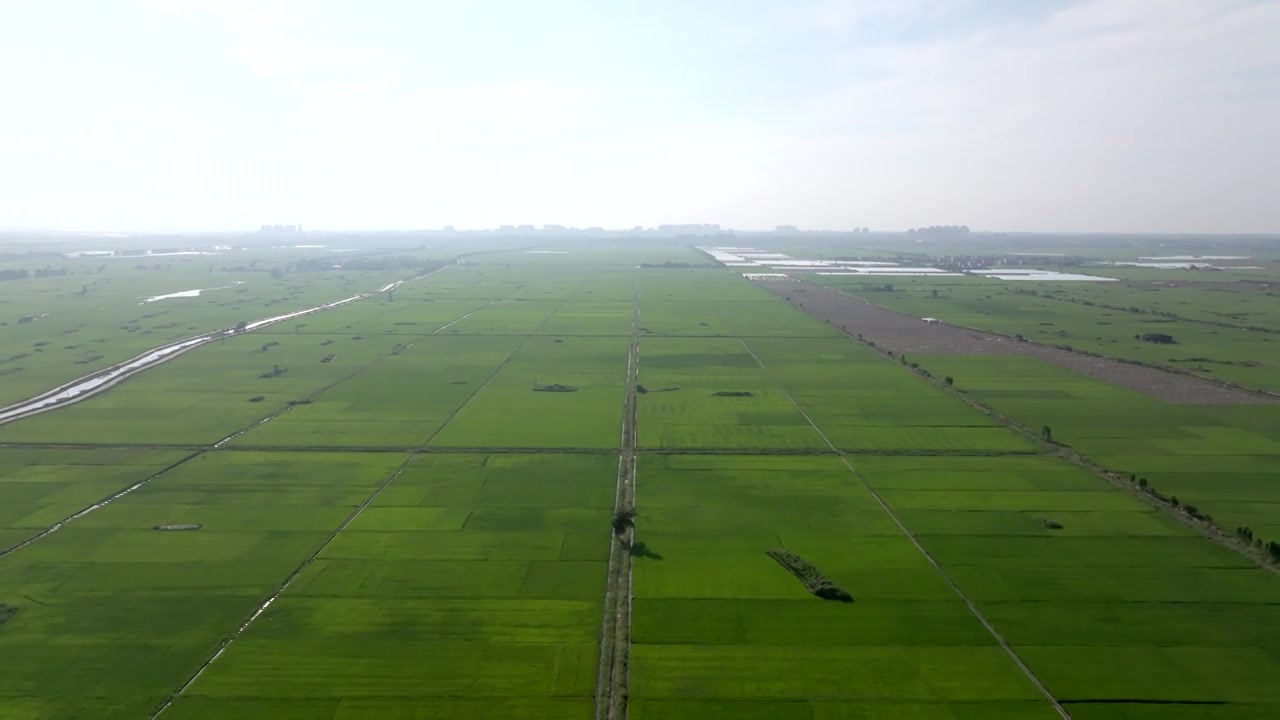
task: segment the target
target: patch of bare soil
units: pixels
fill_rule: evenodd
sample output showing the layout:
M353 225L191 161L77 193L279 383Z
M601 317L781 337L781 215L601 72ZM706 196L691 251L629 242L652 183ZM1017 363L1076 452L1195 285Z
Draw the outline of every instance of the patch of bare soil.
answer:
M919 318L888 309L832 289L800 281L758 283L801 309L881 348L900 354L971 354L1022 355L1037 358L1093 378L1139 392L1172 404L1270 404L1280 402L1278 398L1230 387L1192 376L1104 357L1097 357L944 323L925 323Z

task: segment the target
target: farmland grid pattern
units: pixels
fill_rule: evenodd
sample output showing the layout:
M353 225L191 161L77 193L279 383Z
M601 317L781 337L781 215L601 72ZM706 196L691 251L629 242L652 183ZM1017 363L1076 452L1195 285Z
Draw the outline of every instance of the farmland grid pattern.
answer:
M29 449L108 448L194 451L9 548L0 550L0 558L12 555L104 505L162 478L188 461L207 455L252 457L256 453L347 453L387 457L398 453L406 456L289 573L180 685L150 714L153 718L187 702L186 691L203 686L207 670L215 677L227 662L218 662L228 651L234 656L245 644L236 642L285 595L293 596L295 582L394 484L418 459L502 455L586 457L618 456L613 512L636 509L637 458L678 459L700 456L758 456L763 460L810 456L836 459L960 601L1059 718L1071 718L1063 703L1080 702L1055 695L1030 666L1036 658L1023 659L997 627L1002 620L989 618L956 578L945 568L946 557L935 558L881 489L858 468L856 457L1021 458L1050 459L1044 447L1025 449L932 448L926 449L851 447L837 438L827 419L807 410L805 398L794 392L783 375L770 369L748 340L777 340L776 336L736 333L729 335L666 334L654 344L673 339L702 338L737 343L821 441L820 447L675 447L641 444L639 398L641 345L649 337L642 335L640 284L638 280L631 303L630 330L626 336L611 333L581 334L557 333L556 338L628 338L618 447L466 446L428 446L456 419L475 404L535 341L585 283L574 286L557 302L548 304L547 314L529 328L494 367L420 444L406 447L245 444L227 444L294 408L287 405L213 444L172 444L11 442L0 444L0 448ZM632 707L633 547L637 543L636 532L630 529L616 538L610 534L593 698L595 720L627 720ZM397 353L399 349L381 355L304 396L308 400L368 372ZM455 326L498 302L492 299L428 333L414 335L404 348ZM485 334L461 332L450 337L477 337ZM797 335L818 342L828 337Z
M146 478L119 490L115 491L32 536L12 546L0 550L0 558L8 555L62 528L68 523L75 521L142 487L175 468L212 450L220 450L229 442L278 417L293 409L297 405L287 404L215 442L203 447L195 448L196 452ZM303 400L310 400L337 386L369 370L379 363L396 354L397 349L384 354L304 396ZM475 310L423 336L424 337L439 332L475 312ZM145 445L115 443L105 447L126 448L145 448Z

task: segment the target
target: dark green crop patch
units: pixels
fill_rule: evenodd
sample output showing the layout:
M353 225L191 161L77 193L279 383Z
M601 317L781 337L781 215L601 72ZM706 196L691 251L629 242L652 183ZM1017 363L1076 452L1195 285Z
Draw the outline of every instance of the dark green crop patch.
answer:
M814 566L798 555L785 549L777 548L765 552L784 568L802 582L808 591L820 598L848 602L854 601L852 595L837 585L823 574Z

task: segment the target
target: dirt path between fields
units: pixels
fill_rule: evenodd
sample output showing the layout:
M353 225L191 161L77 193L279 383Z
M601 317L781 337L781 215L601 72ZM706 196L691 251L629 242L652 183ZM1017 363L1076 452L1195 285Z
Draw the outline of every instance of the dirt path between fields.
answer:
M1036 358L1098 380L1139 392L1171 404L1270 404L1280 402L1280 397L1252 392L1194 376L1118 360L1065 350L1031 341L1021 341L995 333L938 322L927 323L914 316L895 311L843 292L804 281L757 281L757 283L799 308L877 347L899 354L966 354L1019 355Z
M609 564L602 625L595 712L595 720L626 720L629 713L629 667L631 631L632 585L632 561L630 549L634 542L634 527L620 536L611 535ZM633 310L621 433L621 444L615 501L615 513L635 508L635 490L637 427L637 387L639 360L640 295L637 288Z

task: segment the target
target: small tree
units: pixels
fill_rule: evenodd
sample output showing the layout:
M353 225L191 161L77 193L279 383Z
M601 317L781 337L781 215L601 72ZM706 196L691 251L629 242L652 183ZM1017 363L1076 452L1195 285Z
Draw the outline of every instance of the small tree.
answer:
M1044 441L1051 443L1053 442L1053 437L1052 430L1050 426L1044 425L1041 430L1041 435Z
M620 537L626 533L629 529L634 528L634 519L637 515L636 511L632 509L625 509L617 512L614 517L612 523L614 534Z
M949 387L953 386L955 380L950 376L946 376L944 379L944 383Z
M937 289L933 289L932 292L932 297L934 298L938 298L939 296Z

